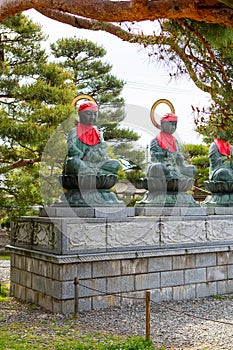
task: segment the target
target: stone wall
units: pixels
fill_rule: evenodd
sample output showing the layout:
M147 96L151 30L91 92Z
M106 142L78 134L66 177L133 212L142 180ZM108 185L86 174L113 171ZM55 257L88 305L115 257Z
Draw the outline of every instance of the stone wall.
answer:
M229 293L233 293L233 245L212 245L207 247L196 247L161 249L144 251L75 256L57 256L39 253L19 248L11 248L11 280L12 296L41 306L55 313L74 313L75 308L74 303L75 289L74 280L78 277L78 310L89 310L130 303L139 302L144 296L146 290L151 290L151 297L153 301L172 300L180 300Z
M55 217L27 217L12 225L11 244L8 248L11 254L11 293L15 297L41 306L55 313L73 313L75 308L75 279L78 278L78 310L90 310L140 301L144 296L146 290L150 290L153 301L186 299L220 294L233 293L233 216L230 208L225 208L225 215L212 209L208 212L202 208L174 208L158 209L146 208L138 216L120 215L110 211L104 218L99 209L90 217L78 217L67 212L60 210L61 216L52 207ZM156 209L161 211L155 215Z

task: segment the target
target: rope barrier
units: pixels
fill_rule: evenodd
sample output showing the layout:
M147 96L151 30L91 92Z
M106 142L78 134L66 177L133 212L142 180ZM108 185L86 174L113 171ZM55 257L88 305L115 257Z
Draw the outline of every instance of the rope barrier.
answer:
M201 316L197 316L189 313L182 310L178 310L174 308L170 307L166 305L166 308L174 312L182 314L194 319L198 319L208 321L217 323L222 324L233 326L233 322L230 322L212 319ZM79 286L81 286L92 291L100 293L105 296L109 296L109 295L123 298L135 300L141 300L145 301L145 298L139 297L133 297L125 296L121 294L117 293L106 293L102 291L97 289L91 288L79 282L78 281ZM154 301L150 299L150 303L161 307L159 304Z
M87 289L103 294L105 296L111 296L109 295L113 296L129 299L145 300L144 298L136 297L123 296L122 294L119 294L119 292L113 293L108 293L97 289L91 288L87 286L80 283L79 284L79 285Z
M189 313L182 310L178 310L174 308L167 306L166 305L167 309L168 309L177 313L181 313L187 316L192 318L199 319L207 321L211 321L212 322L224 324L233 326L233 322L228 322L224 321L216 320L209 318L208 318L201 316L197 316ZM150 301L155 304L156 304L157 307L159 304L153 301Z

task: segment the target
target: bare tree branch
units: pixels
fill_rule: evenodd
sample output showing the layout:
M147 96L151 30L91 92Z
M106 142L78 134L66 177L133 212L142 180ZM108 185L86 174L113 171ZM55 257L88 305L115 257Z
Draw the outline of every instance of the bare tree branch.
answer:
M12 170L26 166L31 166L35 163L37 162L41 162L41 157L37 157L39 158L29 159L22 159L10 165L8 165L4 167L0 168L0 173L4 173Z
M219 1L215 0L175 0L125 0L120 1L104 0L42 0L1 0L0 7L0 22L7 18L25 10L32 9L40 10L42 8L50 10L55 10L60 12L61 17L67 13L86 18L93 19L105 22L115 22L153 20L166 18L171 19L176 19L189 18L194 20L220 24L226 26L233 26L233 15L232 0L223 0ZM64 19L60 21L66 23ZM50 17L48 12L47 16Z

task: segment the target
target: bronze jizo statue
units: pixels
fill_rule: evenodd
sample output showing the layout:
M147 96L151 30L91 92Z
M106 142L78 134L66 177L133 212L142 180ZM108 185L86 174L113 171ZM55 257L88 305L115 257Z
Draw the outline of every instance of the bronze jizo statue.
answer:
M214 140L210 147L209 154L210 165L209 178L212 181L222 181L224 182L233 181L233 165L232 161L233 149L228 140L228 135L224 130L220 130L217 137Z
M78 108L79 123L69 132L67 143L68 147L68 155L64 165L63 174L60 179L63 187L67 190L62 197L60 203L66 202L71 206L96 206L121 205L114 193L108 190L115 185L118 176L117 175L120 165L117 160L109 159L107 152L107 146L99 130L94 126L98 117L98 105L92 101L88 101L81 104Z
M176 131L178 118L174 113L166 113L161 119L161 126L156 123L155 125L161 129L160 133L152 140L150 146L151 162L148 169L147 179L144 180L144 185L148 190L148 194L142 201L137 203L137 206L198 206L191 195L186 193L189 190L191 190L194 184L194 176L196 172L196 168L194 166L185 164L184 158L181 151L179 143L173 134Z
M192 187L192 180L194 175L196 171L194 166L185 164L183 156L181 152L179 143L173 135L176 130L177 126L177 122L178 118L172 113L167 113L161 119L161 132L151 142L150 148L151 156L151 163L148 174L149 177L158 178L159 181L163 177L166 181L173 180L178 180L184 183L190 183Z
M232 157L233 153L233 149L232 145L228 142L229 136L226 130L223 129L218 131L218 134L211 145L209 151L209 159L210 163L209 176L209 181L205 181L205 188L212 193L210 194L202 204L204 206L233 206L233 159Z

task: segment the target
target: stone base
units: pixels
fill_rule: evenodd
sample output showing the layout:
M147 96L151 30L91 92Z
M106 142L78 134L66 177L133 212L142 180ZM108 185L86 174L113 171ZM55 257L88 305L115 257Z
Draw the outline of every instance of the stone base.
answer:
M57 206L68 207L66 206L73 207L95 207L100 206L98 207L115 206L124 206L124 202L119 200L118 199L115 193L114 193L109 190L83 190L81 191L77 189L69 190L62 195L61 195L59 199L54 205Z
M11 256L11 295L21 300L32 303L54 313L67 314L74 314L77 305L79 311L84 311L140 302L145 298L145 291L151 290L151 299L155 302L191 299L198 297L206 297L212 295L233 294L233 244L214 245L180 248L171 248L143 251L142 250L102 254L61 256L8 246ZM75 282L78 278L77 288L75 291ZM74 295L79 296L76 300Z
M207 196L205 200L201 203L201 206L205 207L233 207L233 193L212 193L212 195Z
M213 208L187 208L164 208L160 216L157 211L162 208L136 208L136 212L142 210L141 214L151 214L151 216L125 217L95 217L85 218L68 216L36 217L25 217L12 224L11 235L11 245L7 247L11 254L11 295L22 300L38 305L54 313L71 314L75 309L75 296L78 292L78 311L102 308L135 302L140 298L144 298L145 290L151 290L151 297L153 301L172 300L179 300L198 297L204 297L216 294L233 293L233 215L228 211L229 215L205 215ZM52 208L54 215L64 208ZM75 291L74 281L78 278L78 290ZM220 210L219 214L223 208L216 208L215 214Z
M199 207L199 204L194 200L192 195L184 192L169 192L165 193L153 192L149 192L143 199L135 204L136 207Z

